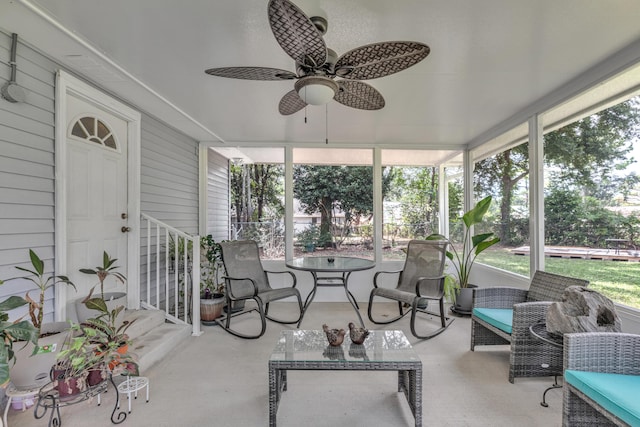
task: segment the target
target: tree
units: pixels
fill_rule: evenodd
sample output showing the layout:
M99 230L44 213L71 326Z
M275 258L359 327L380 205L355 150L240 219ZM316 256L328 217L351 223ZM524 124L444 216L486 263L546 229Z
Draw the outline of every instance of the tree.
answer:
M426 236L434 232L431 228L435 213L438 209L438 176L437 169L433 167L424 167L416 168L410 167L408 168L394 168L395 171L393 179L394 194L396 198L400 203L400 208L403 222L409 229L411 236Z
M282 179L283 173L281 165L267 164L248 164L244 165L231 165L230 170L230 178L232 213L237 223L248 222L258 222L281 217L284 209L281 197L283 184Z
M368 166L324 166L300 165L295 167L293 172L294 184L294 197L299 201L304 212L308 214L320 213L321 218L320 231L321 236L332 235L332 227L335 215L338 211L342 211L345 215L344 233L348 229L352 222L359 222L362 216L373 216L373 169ZM388 191L390 182L389 174L384 174L383 179L382 190L384 195Z
M634 160L627 157L632 147L631 142L640 136L640 112L637 99L632 99L570 124L544 136L545 163L555 171L549 178L554 182L572 183L581 189L584 197L591 196L601 200L612 200L615 193L627 194L639 181L635 174L626 175L622 173ZM514 193L521 181L529 175L528 144L522 144L477 163L475 173L476 182L475 189L479 194L490 194L500 201L500 222L498 234L504 244L512 243L511 231L513 227L512 209Z

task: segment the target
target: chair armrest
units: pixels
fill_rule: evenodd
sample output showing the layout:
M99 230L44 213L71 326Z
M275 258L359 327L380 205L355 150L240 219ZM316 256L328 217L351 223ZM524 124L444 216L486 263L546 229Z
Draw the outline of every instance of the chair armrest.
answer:
M513 305L512 337L514 337L519 334L529 336L530 334L530 326L546 319L546 315L549 308L553 302L549 301L538 301L534 302L526 302Z
M438 298L442 297L444 293L444 283L445 275L430 277L418 277L416 284L416 295L421 296L429 297Z
M225 279L226 287L225 292L228 292L231 299L243 298L254 297L258 295L258 290L257 286L254 281L250 278L236 278L227 276L223 276L224 281ZM253 295L245 295L238 297L234 296L234 293L232 283L235 282L246 282L248 281L253 289ZM246 283L245 286L246 288Z
M297 284L297 278L295 274L290 271L271 271L263 270L268 274L288 274L291 276L292 280L292 288L295 288Z
M585 333L564 334L564 369L632 375L640 375L640 339L640 335L624 333L604 332L589 332Z
M513 305L519 303L526 301L527 291L519 288L503 287L494 287L490 288L477 288L474 290L473 307L476 308L513 308Z
M399 270L397 271L379 271L375 273L373 282L374 288L378 288L377 279L378 281L378 276L381 274L398 274L402 272L403 271Z

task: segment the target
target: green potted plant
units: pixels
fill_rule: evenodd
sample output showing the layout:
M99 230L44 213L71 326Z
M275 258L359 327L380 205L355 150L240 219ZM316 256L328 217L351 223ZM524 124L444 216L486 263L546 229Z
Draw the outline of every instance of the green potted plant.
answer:
M121 273L116 270L120 267L116 265L117 259L113 258L104 250L102 262L102 265L94 268L82 268L79 271L85 274L97 276L99 283L94 286L90 291L89 296L76 301L76 311L79 323L84 322L97 314L94 308L89 308L85 302L90 299L96 286L100 285L100 291L99 298L105 301L110 310L122 305L126 305L126 292L112 292L104 293L104 287L105 281L110 277L114 278L115 282L126 283L126 277Z
M12 322L9 321L9 316L7 311L26 305L28 302L23 298L16 296L11 296L0 303L0 335L3 345L0 345L0 386L6 384L10 378L10 362L15 361L15 353L13 349L13 344L18 341L25 341L37 346L38 338L38 330L27 320L19 320ZM4 284L1 279L0 284Z
M296 235L298 241L304 248L305 252L314 252L319 240L320 236L320 232L318 226L312 225L307 228Z
M49 381L49 371L62 344L65 336L62 332L66 331L69 327L69 322L61 322L43 323L45 296L46 292L57 285L68 285L75 289L75 285L64 275L45 274L45 264L35 252L30 249L29 253L31 268L16 266L17 269L29 275L16 277L8 280L23 279L35 284L39 292L37 300L31 298L28 291L25 295L25 299L29 305L29 314L32 323L37 332L37 342L29 341L24 345L20 345L15 352L15 364L11 367L10 375L13 385L18 389L23 390L41 387Z
M211 235L201 237L201 276L200 289L201 293L200 300L200 313L201 321L206 324L213 321L222 315L224 304L224 282L222 279L224 266L222 264L220 244L216 242Z
M443 239L448 241L450 250L447 251L446 256L453 262L453 266L455 270L455 279L459 288L455 300L456 304L454 310L465 315L471 311L473 291L472 288L476 286L469 284L469 279L471 271L477 256L485 250L499 242L501 240L492 233L482 233L471 235L471 227L481 223L490 206L492 199L491 195L487 197L481 200L471 209L462 216L462 220L464 224L464 236L462 242L462 246L457 248L451 240L440 234L433 234L427 237L427 240L441 240Z

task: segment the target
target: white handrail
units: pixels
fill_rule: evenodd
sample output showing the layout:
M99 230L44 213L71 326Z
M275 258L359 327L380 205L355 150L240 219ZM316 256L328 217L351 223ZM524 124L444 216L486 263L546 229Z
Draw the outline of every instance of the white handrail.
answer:
M142 240L146 238L146 252L141 255L141 264L146 263L146 269L140 269L146 272L146 295L141 295L141 302L144 307L163 310L167 319L175 323L192 324L192 335L196 336L201 334L200 325L200 237L183 232L146 214L141 213L141 229L146 231L146 236L141 235Z

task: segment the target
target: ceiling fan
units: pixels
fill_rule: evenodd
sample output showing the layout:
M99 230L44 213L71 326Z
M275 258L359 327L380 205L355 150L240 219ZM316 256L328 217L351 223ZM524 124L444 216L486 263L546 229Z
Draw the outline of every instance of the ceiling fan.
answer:
M324 105L332 99L346 106L366 110L377 110L384 107L385 101L382 95L372 86L361 81L382 77L401 71L423 60L430 52L430 48L423 43L407 41L395 41L375 43L359 47L339 56L326 46L322 36L326 33L328 22L325 16L315 16L309 17L297 6L288 0L270 0L268 6L268 18L273 34L282 48L295 62L296 73L286 70L263 67L227 67L206 69L206 73L214 76L252 80L295 80L294 89L284 95L279 104L279 112L283 115L290 115L302 109L307 105Z

